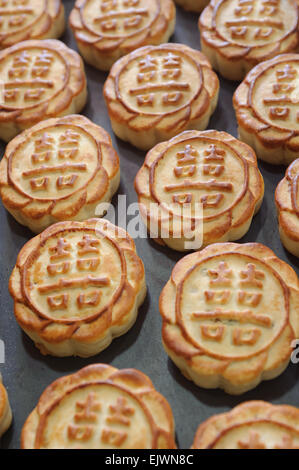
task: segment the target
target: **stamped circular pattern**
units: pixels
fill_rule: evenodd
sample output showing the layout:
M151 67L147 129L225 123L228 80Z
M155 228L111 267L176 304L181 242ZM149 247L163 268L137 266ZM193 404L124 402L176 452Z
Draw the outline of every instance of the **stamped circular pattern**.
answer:
M233 101L239 127L239 132L242 140L249 143L256 149L258 157L274 164L288 164L298 156L299 90L299 54L282 54L273 59L264 62L253 68L235 92Z
M224 359L238 359L251 357L269 348L281 333L287 322L289 301L287 289L282 279L266 264L252 257L236 253L216 256L206 259L192 267L178 287L176 313L178 321L187 338L198 348L208 355ZM268 314L270 304L271 310Z
M112 68L104 86L104 96L107 104L109 115L114 132L121 138L144 150L148 150L158 143L166 140L189 128L205 129L218 101L219 81L206 57L200 52L180 44L165 44L158 46L150 46L139 48L117 61Z
M67 221L52 225L39 235L29 241L20 252L10 279L10 292L15 302L15 315L19 324L35 343L42 353L61 357L75 355L89 357L98 353L107 347L115 337L125 333L133 326L138 314L138 309L144 300L146 288L143 264L137 254L134 242L125 231L102 219L93 218L81 222Z
M163 396L157 392L148 377L137 370L131 369L118 370L113 367L102 364L93 364L70 376L62 377L48 387L42 395L36 408L26 421L22 433L22 448L41 448L82 449L86 448L101 449L175 449L174 434L174 423L170 406Z
M24 46L19 48L13 53L4 57L0 57L0 77L2 93L1 102L2 108L12 110L17 110L30 108L44 103L50 100L60 93L67 86L69 79L69 68L63 56L57 51L45 47L41 44L39 48L35 47L29 49Z
M74 229L70 232L58 232L53 236L49 236L28 259L24 266L23 275L21 281L28 305L41 316L56 322L64 323L93 320L112 304L116 301L123 288L126 275L126 267L123 255L113 240L94 231L82 228Z
M242 158L233 148L219 140L197 136L197 137L186 139L168 148L151 168L150 177L150 188L153 198L164 208L177 215L181 213L179 203L191 202L191 214L194 214L196 204L201 204L203 208L203 220L215 218L232 209L248 188L248 173L246 164ZM175 210L175 203L179 204Z
M211 130L202 132L194 131L186 131L167 141L157 145L147 154L144 164L136 176L135 185L142 217L150 233L156 233L158 226L158 233L153 236L172 248L182 251L189 249L186 243L195 237L200 237L201 241L199 246L226 240L234 240L242 237L247 231L253 216L258 210L262 202L264 191L264 183L257 167L256 157L251 148L224 132Z
M270 249L260 244L216 243L196 253L186 256L175 266L170 279L163 290L160 299L160 310L163 320L162 336L166 351L182 371L185 376L204 388L215 388L219 387L232 394L240 394L255 387L261 380L273 378L281 374L286 367L290 359L292 348L291 344L298 331L297 305L299 300L298 278L293 270L285 263L278 259Z
M130 394L116 384L100 384L83 385L68 392L62 399L55 403L47 416L41 423L38 430L38 441L35 447L52 448L89 448L104 449L108 447L133 449L138 447L142 441L143 448L153 448L153 434L151 417L138 398Z
M273 405L267 402L259 401L251 401L240 404L229 412L213 416L201 424L197 431L192 448L197 449L299 449L299 409L286 405Z
M116 79L116 92L119 100L128 110L136 113L139 112L146 115L162 115L166 113L174 113L187 106L191 105L192 101L198 96L201 91L203 86L202 71L196 62L189 56L178 50L174 53L173 49L168 49L166 45L157 49L136 57L132 57L120 70Z
M226 78L233 80L242 80L255 65L284 53L295 52L298 46L299 38L298 28L299 18L298 3L294 0L249 0L245 2L241 0L212 0L200 15L199 26L201 34L201 48L216 69Z
M41 17L47 8L47 0L0 0L0 39L2 35L7 35L16 33L33 26Z
M0 137L8 142L21 131L50 117L57 117L80 112L85 105L87 94L86 79L82 61L78 53L67 47L60 41L53 39L45 40L33 40L23 41L5 49L0 52L0 122L4 124L0 126Z
M299 114L299 56L297 60L289 61L291 60L280 61L276 65L271 64L267 69L260 72L251 83L249 94L249 100L253 111L260 120L269 125L281 129L298 132Z
M277 42L282 40L290 34L297 28L298 22L298 9L296 3L291 0L264 1L254 0L247 1L237 0L222 0L218 2L213 14L213 20L217 34L224 40L232 44L243 46L258 47Z
M97 68L108 71L118 59L136 49L149 44L159 44L166 43L174 31L176 15L175 5L172 0L77 0L71 12L70 19L70 25L74 33L80 52L86 61Z
M0 0L0 48L3 49L12 45L31 38L38 39L57 38L63 33L65 26L64 11L64 7L61 0Z
M94 137L79 126L69 124L57 123L52 126L31 133L30 139L24 139L10 155L8 165L10 183L22 194L36 200L57 200L68 197L73 193L82 189L95 177L95 173L101 165L101 151Z
M111 139L106 131L81 115L70 115L65 117L45 120L25 131L9 142L0 165L0 195L5 206L20 223L27 226L38 233L53 223L63 220L83 220L94 215L96 208L100 203L109 201L119 186L119 158L112 146ZM97 215L102 216L99 205Z
M87 0L81 8L81 15L82 21L86 29L91 33L98 36L111 39L127 38L137 34L150 27L156 21L161 9L160 0L129 0Z

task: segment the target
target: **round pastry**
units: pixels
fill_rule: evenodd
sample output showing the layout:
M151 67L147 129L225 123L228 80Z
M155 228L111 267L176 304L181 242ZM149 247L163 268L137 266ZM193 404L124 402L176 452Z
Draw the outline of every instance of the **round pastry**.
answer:
M195 436L192 448L195 449L299 449L299 409L288 405L273 405L267 402L261 401L249 401L238 405L229 412L216 415L203 422L199 427Z
M57 38L61 36L65 28L64 6L60 0L0 0L0 50L28 39L42 39Z
M9 402L7 392L2 383L2 378L0 372L0 438L7 430L10 426L12 421L12 413Z
M256 66L239 86L234 95L233 102L238 123L239 138L254 148L259 158L269 163L287 165L298 157L299 147L299 103L298 99L299 89L299 54L284 54Z
M157 45L168 41L175 29L176 13L175 5L172 0L77 0L70 16L70 25L74 33L80 53L88 63L101 70L108 71L119 58L142 46L149 45Z
M163 44L165 45L143 47L121 59L113 66L104 87L104 93L113 130L117 136L143 150L148 150L158 143L168 139L187 129L195 129L202 130L207 127L210 117L217 105L219 89L219 83L217 75L213 72L208 61L202 53L180 44Z
M202 246L221 241L239 240L248 230L253 216L261 206L264 193L264 182L257 166L256 157L252 149L225 132L209 130L207 131L186 131L167 142L159 144L148 153L144 162L135 179L135 188L137 192L141 215L152 237L174 249L182 251L192 248L198 249Z
M110 344L113 338L124 334L132 327L137 317L138 309L145 297L146 289L143 263L137 255L134 242L125 231L102 219L90 219L84 222L61 222L53 225L27 243L20 252L10 279L9 289L14 301L14 310L16 319L20 326L33 341L42 353L61 357L74 355L85 357L96 355Z
M273 379L282 373L289 363L292 351L291 342L299 336L299 283L297 275L289 265L277 258L269 248L257 243L240 244L230 243L219 243L210 246L201 251L186 256L176 264L170 279L164 288L160 297L160 311L163 318L162 336L165 350L184 375L198 386L206 388L221 388L231 394L240 394L255 387L263 380Z
M279 229L281 240L286 249L294 255L299 257L299 159L297 159L289 166L284 177L277 186L275 194L275 199L278 215Z
M124 369L120 370L105 364L93 364L82 369L74 374L60 378L47 387L41 396L37 406L29 416L23 428L21 438L21 448L26 449L171 449L176 448L174 437L174 422L171 409L166 399L156 391L151 381L146 375L135 369Z
M199 27L201 34L201 50L209 59L214 69L218 71L226 78L232 80L242 80L248 71L257 64L283 53L297 51L299 40L299 10L296 0L245 0L212 0L200 15Z
M27 226L33 231L38 233L55 222L66 220L76 220L81 221L94 216L97 209L97 216L102 216L104 211L99 211L101 202L109 202L119 186L120 175L118 155L113 148L110 137L105 130L94 124L85 117L78 115L71 115L61 118L55 118L44 121L16 136L8 145L0 165L0 195L7 210L22 224Z
M60 41L54 39L50 40L32 40L21 42L0 52L0 138L8 142L21 131L49 117L57 117L79 112L83 109L87 96L87 88L83 63L78 53L67 47Z
M188 11L194 12L198 12L199 13L208 5L209 1L210 0L174 0L176 4Z

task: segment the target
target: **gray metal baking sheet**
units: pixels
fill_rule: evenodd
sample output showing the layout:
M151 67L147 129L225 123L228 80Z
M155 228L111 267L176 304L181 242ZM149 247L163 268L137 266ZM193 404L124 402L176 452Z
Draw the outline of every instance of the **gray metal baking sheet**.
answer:
M59 377L73 372L91 363L104 362L119 368L134 367L149 375L157 389L166 397L172 408L176 423L177 445L182 448L190 448L198 424L215 413L226 411L243 401L255 399L266 400L277 404L282 403L299 406L299 365L291 364L281 376L274 380L264 382L253 390L237 397L227 395L222 390L207 390L198 388L182 376L180 372L168 358L161 345L161 320L158 308L158 301L161 290L167 281L176 262L181 258L182 254L161 247L148 239L136 239L137 250L145 265L148 289L146 301L140 310L136 324L127 334L115 340L105 351L90 359L43 357L32 342L19 328L14 318L12 300L8 292L8 281L20 248L33 236L31 232L17 223L0 204L0 338L4 341L6 354L5 363L0 365L0 369L9 394L14 417L13 424L0 443L0 448L19 448L21 430L25 420L36 404L41 393L51 382ZM106 74L86 65L89 94L88 103L82 113L109 132L120 157L121 169L121 182L118 194L127 194L127 204L137 201L133 185L135 176L146 154L115 138L112 132L102 93L102 89ZM298 260L286 252L281 244L278 231L274 201L274 192L277 184L284 175L285 168L272 166L258 162L265 181L265 197L261 210L253 220L250 230L241 242L261 242L273 249L276 254L299 272ZM209 128L226 131L237 137L236 123L232 105L232 96L237 84L221 79L221 92L218 106L209 124ZM177 7L177 26L172 41L200 49L200 44L197 26L198 15L187 13ZM78 50L69 27L62 39L69 47ZM75 1L65 0L67 18ZM5 148L2 142L0 149L2 157ZM117 194L112 201L117 204Z

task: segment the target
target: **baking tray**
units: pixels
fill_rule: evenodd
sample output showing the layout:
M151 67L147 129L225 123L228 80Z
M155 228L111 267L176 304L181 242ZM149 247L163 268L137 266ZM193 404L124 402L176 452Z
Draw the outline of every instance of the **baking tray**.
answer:
M261 384L255 389L240 396L230 396L220 390L206 390L197 387L186 379L169 359L163 349L161 341L161 320L158 307L159 296L175 264L183 255L169 249L161 247L149 239L136 239L137 251L145 264L148 293L135 325L127 334L115 340L105 351L89 359L44 357L38 351L31 340L23 333L16 323L13 312L13 303L8 291L8 281L20 248L33 236L31 232L16 222L0 204L0 337L5 343L5 363L0 365L0 369L9 394L14 417L13 424L0 443L0 448L19 449L21 429L28 415L35 406L43 390L53 381L63 375L70 374L91 363L104 362L119 368L133 367L139 369L151 378L155 386L169 401L174 414L178 447L187 448L191 446L197 426L211 415L225 411L245 400L260 399L276 403L299 406L299 365L290 364L286 371L276 379ZM127 195L127 205L137 200L133 185L135 176L143 161L145 154L118 139L113 134L101 90L107 75L86 65L89 94L89 100L82 114L103 127L111 134L114 145L120 156L121 172L121 182L118 193ZM276 186L284 174L286 168L272 166L258 162L265 181L265 197L260 212L253 220L250 230L240 242L261 242L273 249L276 254L299 272L299 261L283 249L279 236L274 201L274 193ZM209 128L226 131L237 137L237 128L232 103L232 96L237 84L220 78L221 86L218 106L209 124ZM200 49L200 43L197 25L198 15L187 13L177 7L177 25L172 41ZM72 33L69 26L61 40L73 49L77 49ZM75 1L65 0L66 18ZM5 148L1 142L0 152L2 156ZM117 194L112 202L117 205Z

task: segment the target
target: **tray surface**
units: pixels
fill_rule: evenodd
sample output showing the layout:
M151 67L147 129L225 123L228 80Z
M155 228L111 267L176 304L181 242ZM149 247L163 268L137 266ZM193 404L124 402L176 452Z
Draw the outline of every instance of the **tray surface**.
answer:
M190 448L198 424L214 414L223 412L244 401L258 399L269 401L273 403L299 406L299 365L290 364L286 371L276 379L261 384L255 389L240 396L230 396L219 390L207 390L198 388L185 378L166 355L161 342L161 321L158 306L160 292L167 281L175 264L183 254L161 247L149 239L135 239L138 253L144 261L148 290L146 301L140 309L136 324L127 334L115 340L105 351L89 359L44 357L38 351L31 340L23 333L16 323L13 312L13 303L8 291L8 281L20 248L33 236L31 232L16 222L0 203L0 337L5 343L5 364L0 364L3 381L8 391L14 416L13 425L2 438L0 448L19 449L21 429L27 417L34 407L46 386L59 377L74 372L88 364L102 362L121 368L133 367L139 369L150 377L156 387L168 400L172 408L176 425L177 446L181 448ZM126 194L128 205L138 200L133 186L135 176L143 161L145 154L116 138L112 131L102 93L102 88L107 75L85 64L88 82L89 100L82 113L109 132L120 157L121 171L121 184L112 204L116 207L118 195ZM299 273L299 260L284 250L279 237L274 200L274 192L286 169L258 162L265 181L265 197L261 210L253 220L250 230L240 242L259 242L268 246L283 260L287 262ZM238 84L220 78L221 86L219 104L207 128L226 131L237 137L236 121L232 105L232 95ZM170 42L181 43L199 49L200 43L197 25L198 15L187 13L178 7L176 31ZM70 47L78 50L69 26L61 40ZM74 3L72 0L64 0L67 19ZM5 147L1 141L0 148L2 157Z

